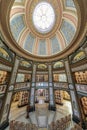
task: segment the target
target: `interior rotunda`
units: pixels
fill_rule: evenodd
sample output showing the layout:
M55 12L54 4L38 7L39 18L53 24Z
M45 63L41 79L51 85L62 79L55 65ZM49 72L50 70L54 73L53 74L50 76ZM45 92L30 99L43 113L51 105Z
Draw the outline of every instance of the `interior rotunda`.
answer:
M87 0L0 0L0 130L79 130L87 130Z

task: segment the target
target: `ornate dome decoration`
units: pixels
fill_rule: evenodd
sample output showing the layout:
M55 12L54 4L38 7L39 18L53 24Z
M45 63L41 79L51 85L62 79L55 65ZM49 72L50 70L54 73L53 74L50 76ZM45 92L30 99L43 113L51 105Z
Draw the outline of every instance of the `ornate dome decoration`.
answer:
M43 33L43 34L48 32L52 29L55 22L55 15L54 11L52 7L49 3L45 2L42 2L38 4L34 10L33 15L33 23L35 27L37 30L38 31L41 33Z
M28 68L32 67L31 66L31 64L27 61L23 60L20 62L20 66Z
M75 4L73 0L31 0L15 0L10 13L10 27L13 37L18 45L28 52L34 56L43 57L47 57L52 56L58 54L65 49L71 44L77 31L78 25L78 19L77 10Z
M64 66L63 62L59 61L57 61L53 66L54 69L56 69L64 67Z
M46 0L42 1L44 0L40 0L34 1L36 0L30 0L32 1L27 1L27 4L25 6L25 21L27 26L30 30L30 32L40 39L45 39L53 36L60 25L62 19L61 15L62 17L62 2L61 4L60 0L53 0L55 1L51 0ZM50 6L51 10L54 15L55 19L54 17L53 24L54 25L52 29L52 31L51 29L48 33L44 34L40 33L42 32L38 32L33 23L33 14L36 8L41 4L43 4L44 2L47 7ZM55 25L54 23L55 21Z
M77 53L72 60L72 63L75 63L85 58L86 56L85 52L83 51L81 51Z
M47 65L43 64L39 64L37 67L39 69L43 69L41 70L47 69Z
M5 58L3 59L7 60L11 62L12 60L8 52L7 53L7 49L6 51L3 47L0 47L0 57Z

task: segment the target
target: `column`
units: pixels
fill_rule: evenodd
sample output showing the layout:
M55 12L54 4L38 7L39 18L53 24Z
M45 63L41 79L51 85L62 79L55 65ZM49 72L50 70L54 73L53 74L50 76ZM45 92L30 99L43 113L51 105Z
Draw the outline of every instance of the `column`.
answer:
M30 110L28 111L32 112L30 111L35 111L35 95L36 81L36 64L33 64L32 78L31 86L30 95Z
M0 129L3 130L4 130L4 129L9 123L8 124L9 120L9 118L8 120L10 109L12 96L14 88L14 84L16 79L17 72L19 64L19 59L16 55L13 68L11 74L11 76L7 91L4 102L3 107L0 114ZM12 91L9 91L10 90Z
M55 112L56 109L54 95L54 89L52 77L53 77L52 74L52 67L50 63L48 66L48 73L49 79L48 83L49 87L49 110L54 110Z
M69 88L71 97L72 109L73 112L72 117L74 121L78 123L79 122L81 121L81 115L79 106L78 97L76 96L78 96L76 91L75 84L73 80L73 78L70 66L68 57L66 60L65 58L65 68L67 77L68 83Z

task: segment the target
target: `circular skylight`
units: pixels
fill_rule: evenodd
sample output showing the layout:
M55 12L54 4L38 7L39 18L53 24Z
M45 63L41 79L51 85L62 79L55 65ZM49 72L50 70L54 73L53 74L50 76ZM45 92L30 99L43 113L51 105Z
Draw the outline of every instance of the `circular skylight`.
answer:
M52 27L53 28L55 21L55 15L54 11L52 7L49 3L45 2L42 2L38 4L35 8L33 14L33 21L34 25L38 32L39 31L41 33L49 33L47 32L51 31Z

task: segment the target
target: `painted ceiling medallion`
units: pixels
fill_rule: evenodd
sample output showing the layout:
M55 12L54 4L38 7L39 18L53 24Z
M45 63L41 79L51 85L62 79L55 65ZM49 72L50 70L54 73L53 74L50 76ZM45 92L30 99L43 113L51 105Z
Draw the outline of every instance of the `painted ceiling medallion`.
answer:
M54 56L61 53L62 52L66 49L70 47L71 43L72 45L78 33L79 27L78 21L79 23L78 10L76 5L76 1L70 0L19 0L15 0L10 13L10 26L11 32L13 36L12 38L14 38L17 44L31 55L41 57L47 57Z
M51 32L49 31L53 28L55 21L55 15L54 11L52 7L49 3L45 2L42 2L38 4L35 8L33 14L33 21L34 25L38 32L39 31L41 33L46 33Z
M28 1L26 5L25 12L26 12L25 14L26 24L31 31L31 33L40 38L41 39L49 38L50 37L54 36L55 33L58 28L60 27L62 18L62 4L60 0L53 0L55 1L51 0L40 0L34 1L36 0L30 0L32 1Z

